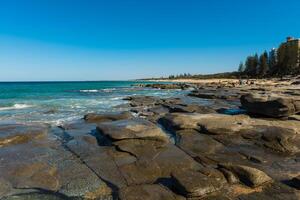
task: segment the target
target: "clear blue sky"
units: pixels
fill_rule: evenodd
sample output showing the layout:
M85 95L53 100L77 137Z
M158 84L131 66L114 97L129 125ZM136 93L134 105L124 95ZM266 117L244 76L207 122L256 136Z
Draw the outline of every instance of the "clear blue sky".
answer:
M289 35L300 38L300 0L294 0L131 0L0 0L0 81L25 80L107 80L128 79L158 76L162 76L187 72L192 73L211 73L235 70L240 61L250 54L275 47Z

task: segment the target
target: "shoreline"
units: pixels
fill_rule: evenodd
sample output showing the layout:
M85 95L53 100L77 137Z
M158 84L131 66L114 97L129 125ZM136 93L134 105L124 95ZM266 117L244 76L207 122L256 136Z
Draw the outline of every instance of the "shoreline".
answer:
M200 84L210 84L214 83L219 84L227 83L229 84L233 83L236 84L240 82L240 80L254 82L255 84L264 85L262 84L271 85L280 85L278 84L285 85L291 85L291 84L293 81L293 79L297 80L298 77L293 77L288 80L280 80L280 78L260 79L230 79L226 78L204 79L161 79L151 80L145 79L145 81L160 82L180 83Z

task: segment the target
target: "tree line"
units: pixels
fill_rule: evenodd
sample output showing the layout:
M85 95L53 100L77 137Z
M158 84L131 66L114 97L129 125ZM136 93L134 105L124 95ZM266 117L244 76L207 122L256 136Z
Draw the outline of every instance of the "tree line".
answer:
M250 77L255 77L260 78L265 77L274 71L275 65L271 64L276 62L271 62L272 58L269 58L269 56L267 52L265 51L264 53L259 56L258 56L257 52L256 54L252 56L248 56L244 64L242 61L239 65L238 70L238 72L242 75L244 75Z
M266 51L260 55L256 54L247 57L245 63L241 62L239 65L238 70L241 76L253 78L276 77L287 75L295 75L300 74L300 67L296 66L294 65L296 64L290 64L291 58L292 60L292 55L287 54L281 55L283 51L282 49L277 55L275 54L270 54ZM278 62L278 58L283 58L281 59Z

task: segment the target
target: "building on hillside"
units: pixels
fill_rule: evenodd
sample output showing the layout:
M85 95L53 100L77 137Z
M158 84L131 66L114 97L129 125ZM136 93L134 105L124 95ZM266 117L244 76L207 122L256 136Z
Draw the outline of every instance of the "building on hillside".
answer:
M300 39L296 39L292 37L287 37L287 38L286 42L282 43L279 47L277 51L277 58L278 64L281 69L282 70L288 72L293 72L300 71Z

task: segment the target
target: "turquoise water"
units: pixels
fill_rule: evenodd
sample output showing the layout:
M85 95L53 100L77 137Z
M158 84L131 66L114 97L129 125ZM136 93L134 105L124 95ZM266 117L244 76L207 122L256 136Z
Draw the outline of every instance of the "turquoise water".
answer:
M126 110L127 108L121 105L127 103L126 101L122 100L124 97L132 95L148 95L164 97L171 97L179 94L181 92L177 90L161 90L133 87L132 85L138 83L131 81L101 81L97 82L18 82L0 83L0 122L44 122L52 124L58 124L82 118L84 114L92 112L100 113Z

